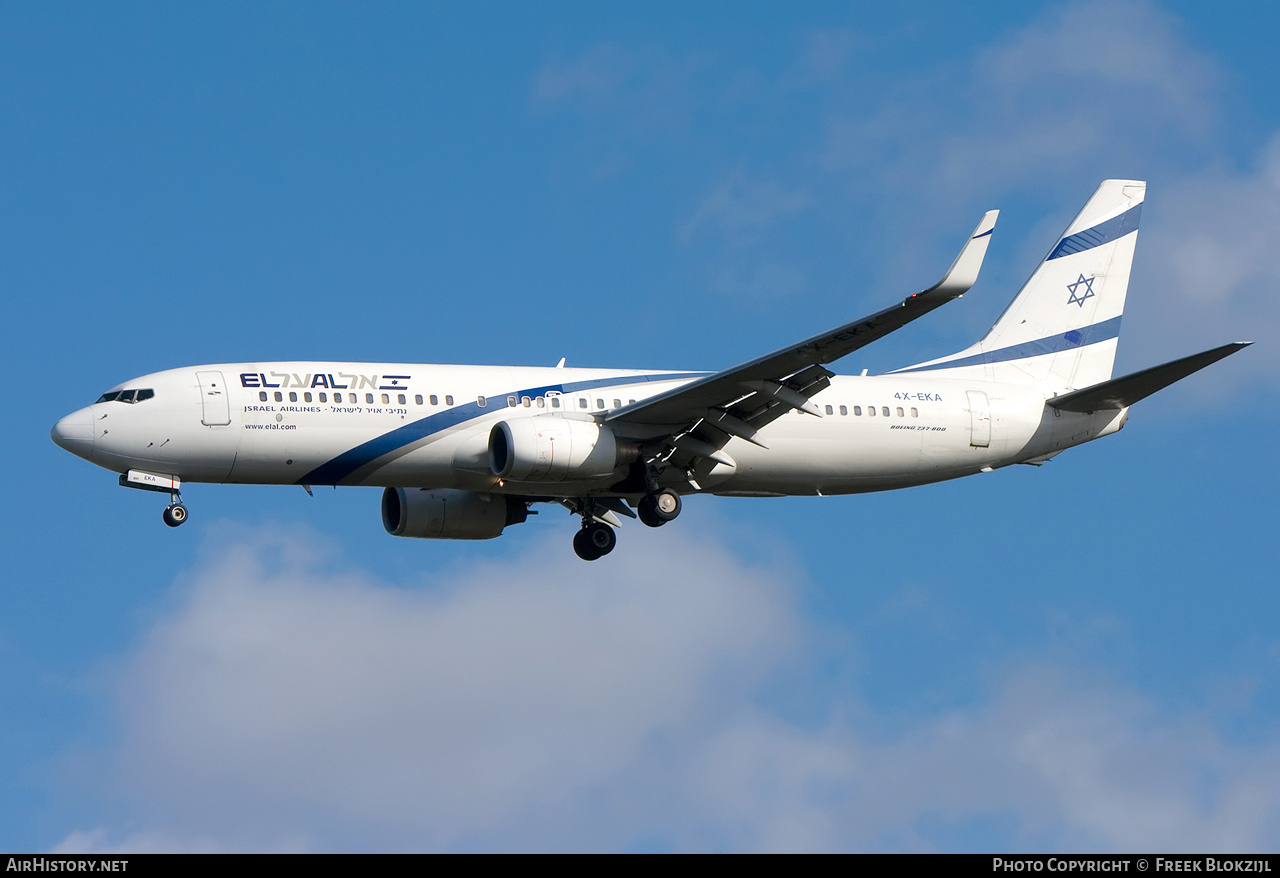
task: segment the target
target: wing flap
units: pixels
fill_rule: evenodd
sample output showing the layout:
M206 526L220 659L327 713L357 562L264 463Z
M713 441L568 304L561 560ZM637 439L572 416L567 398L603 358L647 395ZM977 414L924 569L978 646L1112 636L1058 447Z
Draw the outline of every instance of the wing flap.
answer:
M1045 405L1065 411L1086 412L1124 408L1248 346L1251 341L1229 344L1104 382L1047 400Z

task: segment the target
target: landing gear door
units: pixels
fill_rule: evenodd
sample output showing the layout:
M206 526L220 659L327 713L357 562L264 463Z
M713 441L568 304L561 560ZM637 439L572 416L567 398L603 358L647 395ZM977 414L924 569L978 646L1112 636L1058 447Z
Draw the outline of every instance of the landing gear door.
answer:
M991 418L988 398L985 392L977 391L967 391L971 420L971 446L984 448L990 446L991 430Z
M202 401L202 423L207 426L218 426L229 425L231 421L230 417L229 398L226 386L221 371L200 371L196 373L200 386Z

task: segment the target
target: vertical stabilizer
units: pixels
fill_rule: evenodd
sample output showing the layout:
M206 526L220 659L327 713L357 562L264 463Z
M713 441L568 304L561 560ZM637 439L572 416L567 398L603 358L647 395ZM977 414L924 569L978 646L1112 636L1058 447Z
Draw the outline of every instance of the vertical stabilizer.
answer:
M977 344L959 353L897 371L901 372L945 370L984 380L1039 385L1054 393L1085 387L1111 378L1146 184L1140 180L1104 180L987 335Z

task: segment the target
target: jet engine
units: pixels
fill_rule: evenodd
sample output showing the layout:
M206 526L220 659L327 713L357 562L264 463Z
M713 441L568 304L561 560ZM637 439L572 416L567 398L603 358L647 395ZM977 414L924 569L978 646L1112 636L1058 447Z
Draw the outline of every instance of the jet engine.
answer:
M504 495L445 489L436 490L386 487L382 495L381 512L384 528L392 535L417 538L444 539L490 539L499 536L507 525L525 522L528 512L527 505L519 499Z
M579 420L557 416L536 416L497 423L492 429L489 438L489 465L494 476L515 481L564 481L568 479L588 479L608 477L619 465L639 451L629 443L619 442L608 428L589 420Z

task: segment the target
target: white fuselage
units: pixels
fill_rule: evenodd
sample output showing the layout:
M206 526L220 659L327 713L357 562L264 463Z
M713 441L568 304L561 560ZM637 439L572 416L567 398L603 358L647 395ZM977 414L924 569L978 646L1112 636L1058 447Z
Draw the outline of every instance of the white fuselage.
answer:
M135 402L101 401L65 417L54 429L54 439L76 454L115 472L138 470L192 482L423 487L550 497L633 494L617 487L625 472L588 480L518 482L495 477L489 463L489 434L497 423L542 415L600 421L617 409L688 383L703 374L556 368L306 362L209 365L154 373L118 386L117 390L154 390L154 396ZM1037 387L938 377L926 373L867 377L838 376L812 399L822 418L793 410L760 430L753 443L734 437L723 450L734 465L721 464L696 482L699 490L717 494L757 496L833 494L886 490L958 477L1017 462L1034 462L1121 428L1128 409L1079 414L1045 407L1045 393Z

